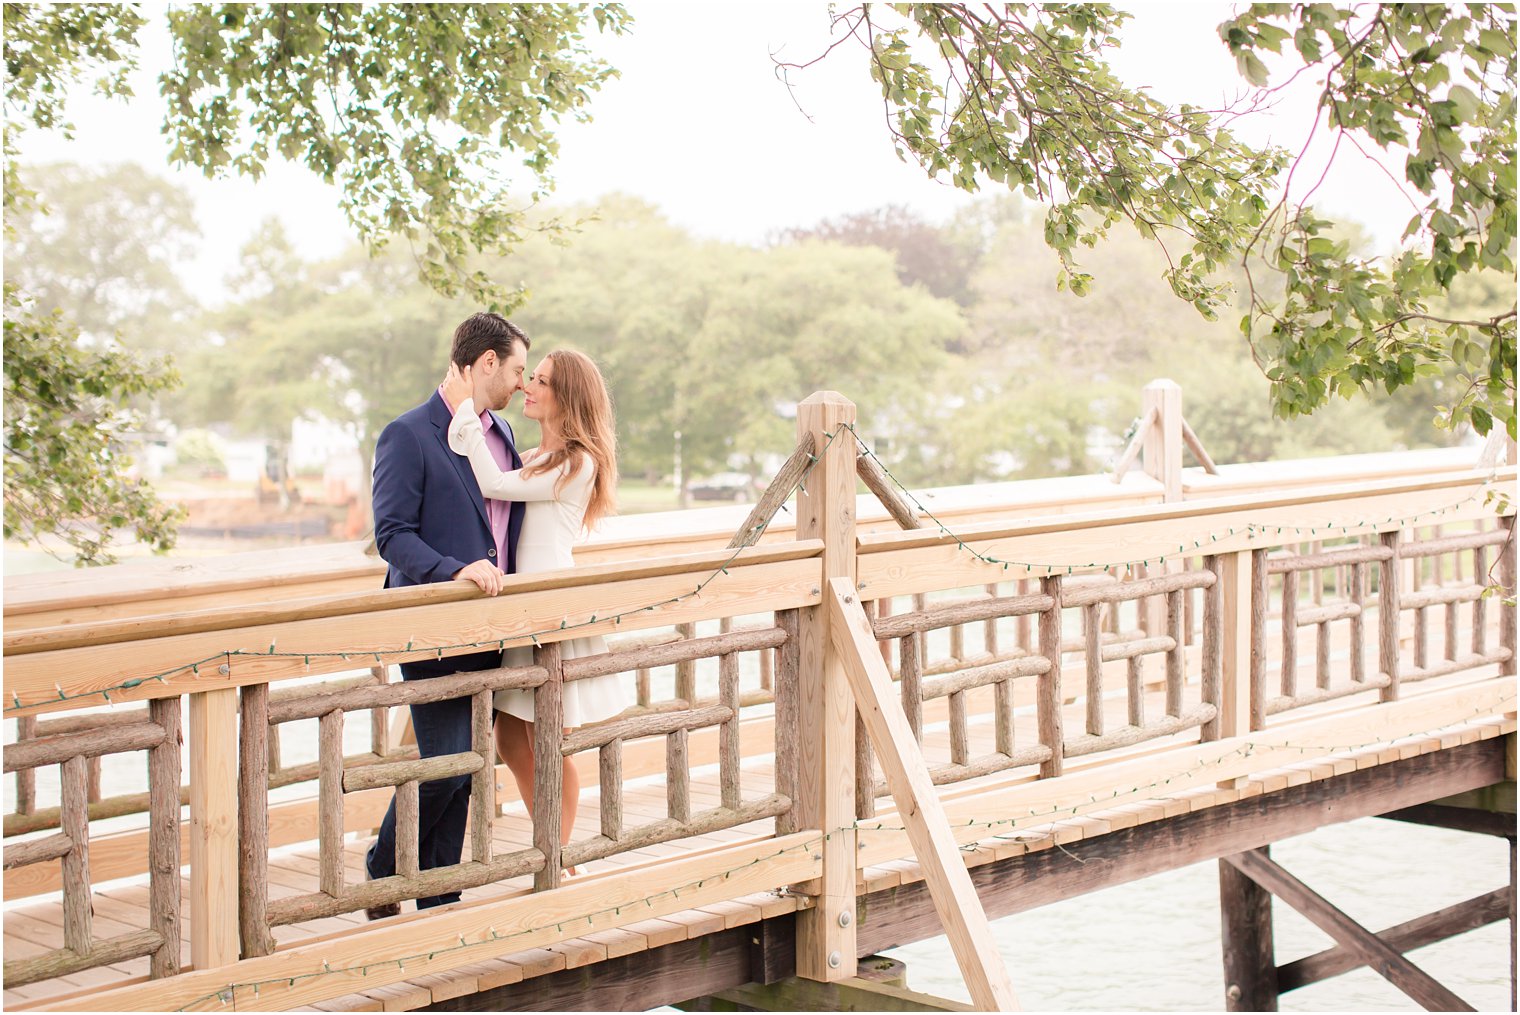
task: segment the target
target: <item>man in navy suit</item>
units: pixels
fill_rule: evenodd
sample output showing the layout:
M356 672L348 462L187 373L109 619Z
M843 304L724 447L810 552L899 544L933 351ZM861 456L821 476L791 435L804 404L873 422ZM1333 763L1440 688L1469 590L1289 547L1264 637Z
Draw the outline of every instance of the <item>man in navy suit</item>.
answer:
M373 480L375 534L379 553L389 566L384 586L391 588L454 580L470 580L489 596L500 592L503 575L515 572L515 546L523 515L523 504L484 499L467 460L448 449L447 432L455 409L444 399L441 386L427 402L402 414L384 429L376 446ZM454 334L450 360L461 368L472 367L475 406L480 412L488 446L503 470L522 468L508 424L494 413L507 407L514 393L522 389L529 338L498 313L476 313L459 325ZM419 867L424 870L460 862L471 793L468 775L422 783L419 792ZM412 724L422 758L471 751L471 705L469 697L411 706ZM402 679L409 681L500 666L501 652L493 651L401 664ZM371 880L395 874L395 798L365 861ZM459 900L458 891L417 899L418 910ZM369 908L371 920L400 913L398 904Z

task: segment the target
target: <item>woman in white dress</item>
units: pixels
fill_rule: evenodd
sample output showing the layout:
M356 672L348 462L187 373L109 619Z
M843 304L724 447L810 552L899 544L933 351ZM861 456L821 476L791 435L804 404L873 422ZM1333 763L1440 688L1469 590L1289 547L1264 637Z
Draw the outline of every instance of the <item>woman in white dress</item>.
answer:
M525 574L574 567L572 547L579 534L613 510L617 475L615 426L610 396L599 370L587 356L569 349L548 353L525 383L524 416L540 423L542 440L537 448L522 453L524 468L503 473L489 451L473 401L469 368L452 368L444 392L455 411L448 437L451 450L466 456L485 498L526 502L516 549L517 574ZM495 693L495 737L499 754L509 767L524 802L533 800L533 692L507 689ZM567 728L613 717L634 702L623 676L614 674L570 682L563 687L564 721ZM580 787L574 764L567 758L563 761L562 840L568 843L577 810ZM560 642L565 659L604 653L607 649L600 635ZM532 648L507 648L503 666L532 665Z

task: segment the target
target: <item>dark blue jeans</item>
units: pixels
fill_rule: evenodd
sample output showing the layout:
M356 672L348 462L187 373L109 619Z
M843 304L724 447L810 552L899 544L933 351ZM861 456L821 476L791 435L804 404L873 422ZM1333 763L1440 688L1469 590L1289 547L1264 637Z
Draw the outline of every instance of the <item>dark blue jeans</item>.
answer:
M419 868L423 870L460 863L467 826L472 777L459 776L422 783L419 787ZM471 699L465 697L411 706L412 724L420 755L425 758L471 751ZM501 653L490 652L452 658L443 661L400 665L403 680L412 681L453 673L495 668L500 665ZM395 874L395 803L394 796L367 856L366 867L371 880ZM452 892L415 900L419 910L458 901L461 893Z

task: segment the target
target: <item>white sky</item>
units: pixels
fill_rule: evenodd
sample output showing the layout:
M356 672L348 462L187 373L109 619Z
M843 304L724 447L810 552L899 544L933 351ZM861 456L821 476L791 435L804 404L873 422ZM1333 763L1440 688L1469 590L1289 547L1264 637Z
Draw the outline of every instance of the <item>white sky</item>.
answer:
M822 2L700 3L632 0L633 32L621 38L593 39L594 46L623 73L592 98L593 123L562 126L557 199L582 202L616 190L638 195L660 207L675 223L705 237L759 243L775 230L891 203L906 205L938 221L974 198L897 160L883 118L881 100L858 47L847 43L821 65L795 75L796 101L773 73L772 52L802 63L822 52L830 39L828 7ZM279 215L302 253L313 258L333 253L349 241L334 191L301 168L276 164L262 181L206 181L197 171L169 169L155 76L168 51L162 35L145 34L144 66L130 103L81 95L70 105L76 140L35 131L22 135L25 161L139 162L183 185L194 197L207 241L191 282L212 302L240 247L264 217ZM1130 84L1150 85L1159 98L1212 106L1241 94L1244 86L1215 30L1233 6L1216 2L1131 4L1137 15L1123 32L1124 47L1110 59ZM1345 151L1314 197L1323 211L1361 221L1383 244L1392 243L1413 211L1395 183L1355 151ZM1275 112L1236 127L1248 140L1301 148L1312 122L1313 92L1301 90ZM1300 182L1318 178L1318 168L1300 173Z

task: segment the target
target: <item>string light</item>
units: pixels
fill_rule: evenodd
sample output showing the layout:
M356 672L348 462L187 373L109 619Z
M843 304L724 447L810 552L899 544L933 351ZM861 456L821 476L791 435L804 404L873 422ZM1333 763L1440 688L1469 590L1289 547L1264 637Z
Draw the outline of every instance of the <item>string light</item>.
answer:
M461 934L459 945L381 960L342 966L332 966L324 958L321 971L229 983L189 1001L175 1010L188 1011L214 999L225 1005L235 1003L237 991L282 984L294 987L298 981L319 978L332 974L358 973L365 977L376 965L388 965L393 962L403 971L405 961L431 961L437 957L475 949L488 942L486 938L469 944ZM601 916L621 916L624 908L643 902L651 909L654 902L664 898L678 899L680 891L694 889L718 878L719 874L707 874L701 879L656 892L642 898L592 910L584 914L589 926L595 926L595 918ZM807 841L778 849L771 853L756 857L721 874L724 879L749 867L790 854L805 853L814 849L829 836L813 836ZM501 934L493 927L488 928L489 943L551 931L564 934L564 922L551 922Z
M1023 568L1027 574L1042 570L1047 575L1056 575L1063 566L1068 574L1074 574L1075 568L1102 569L1161 563L1187 552L1185 545L1179 545L1177 552L1135 559L1104 562L1092 562L1082 565L1010 561L977 550L969 545L916 497L913 493L886 465L870 446L861 439L853 424L846 423L842 426L851 431L861 453L871 458L904 496L950 540L960 549L989 565L1001 565L1005 572L1010 565ZM1491 492L1489 488L1494 481L1493 471L1471 494L1452 504L1404 516L1355 523L1351 525L1326 523L1318 526L1271 525L1258 523L1246 523L1243 530L1247 539L1253 542L1258 534L1266 538L1270 531L1279 536L1291 531L1305 538L1319 536L1338 531L1345 536L1351 527L1363 528L1412 527L1424 519L1445 515ZM1211 545L1236 535L1240 529L1230 526L1225 533L1214 533L1193 541L1195 549L1203 550L1205 542Z
M1353 744L1303 744L1259 743L1248 739L1212 758L1198 759L1192 765L1150 782L1113 790L1109 795L1089 794L1085 800L1068 806L1054 806L1041 810L1031 809L1024 815L993 819L969 818L959 827L987 831L982 840L961 845L963 851L973 851L989 838L1002 841L1040 841L1029 837L1028 827L1049 824L1060 819L1080 817L1084 809L1103 802L1136 796L1224 765L1230 759L1250 757L1260 748L1326 757L1346 755L1451 728L1513 708L1517 697L1512 693L1490 708L1476 708L1467 717L1418 733L1408 733L1392 740L1375 739ZM550 931L564 934L563 921L523 928L502 935L494 926L487 928L487 936L472 944L461 933L459 945L373 962L334 967L324 958L322 971L231 983L191 1000L177 1010L188 1011L214 999L225 1005L235 1003L236 991L284 983L293 988L298 981L357 972L366 977L374 965L395 963L403 971L405 961L433 960L437 957L470 950L482 945ZM678 899L680 891L703 887L706 883L728 878L749 868L792 853L807 852L817 861L822 855L812 851L845 831L906 833L908 826L868 820L856 821L722 871L633 900L592 910L585 914L588 926L595 926L597 916L622 916L624 909L642 902L650 909L660 898ZM787 894L784 887L775 890L780 894Z
M1186 551L1181 545L1177 552L1135 559L1074 565L1005 560L975 549L948 527L913 494L860 437L853 423L845 422L833 432L823 431L827 441L821 451L811 456L797 486L806 495L805 480L840 434L848 429L862 454L869 456L898 489L961 550L990 566L999 566L1005 573L1011 566L1023 568L1027 575L1040 570L1047 575L1074 574L1077 568L1098 570L1123 567L1127 574L1133 566L1162 563ZM355 653L373 654L377 665L384 663L383 656L398 656L413 652L414 639L408 639L405 649L355 650L324 652L277 652L273 638L267 652L259 653L239 649L229 650L155 674L130 679L109 687L68 694L56 685L57 701L64 702L99 696L110 702L109 692L132 689L149 680L165 683L170 677L187 672L198 675L198 665L225 657L224 672L229 674L232 656L301 657L309 668L311 659L337 658L346 660ZM557 628L521 634L539 647L538 635L574 630L610 621L617 627L625 616L658 610L698 595L714 580L729 573L727 569L745 547L738 548L691 592L608 616L570 623L566 617ZM1423 519L1441 516L1489 494L1494 478L1493 472L1474 492L1454 504L1401 517L1357 523L1355 527L1409 527ZM1247 539L1253 541L1258 534L1294 532L1303 538L1339 531L1345 535L1350 525L1290 526L1246 523L1243 530ZM447 652L504 647L501 638L433 646L439 660ZM1223 533L1213 533L1193 543L1200 550L1243 531L1232 526ZM779 511L785 509L785 500L753 529L762 534ZM14 705L5 709L7 715L28 708L13 691Z
M312 659L346 659L355 654L373 654L377 666L384 663L383 657L409 654L414 651L415 638L409 638L403 649L349 649L326 652L277 652L275 639L271 639L267 652L255 652L239 649L228 650L148 676L136 677L106 688L86 690L71 694L64 692L60 684L55 686L58 702L100 697L110 702L109 692L133 689L149 679L164 683L171 677L188 672L199 676L198 665L224 658L229 673L232 656L258 655L262 657L299 658L309 667ZM571 623L568 618L562 619L558 628L533 631L520 636L528 638L536 648L541 645L538 636L573 630L611 621L617 627L626 616L655 611L700 595L713 580L729 574L728 568L748 546L735 547L733 552L691 591L650 604L599 617L593 613L588 620ZM470 649L504 648L504 638L432 646L441 661L445 653ZM826 441L822 452L812 457L802 476L803 481L845 427L854 428L846 424L831 432L825 431ZM784 501L754 528L756 541L784 505ZM23 705L18 693L13 692L14 705L5 709L7 715L33 706Z

